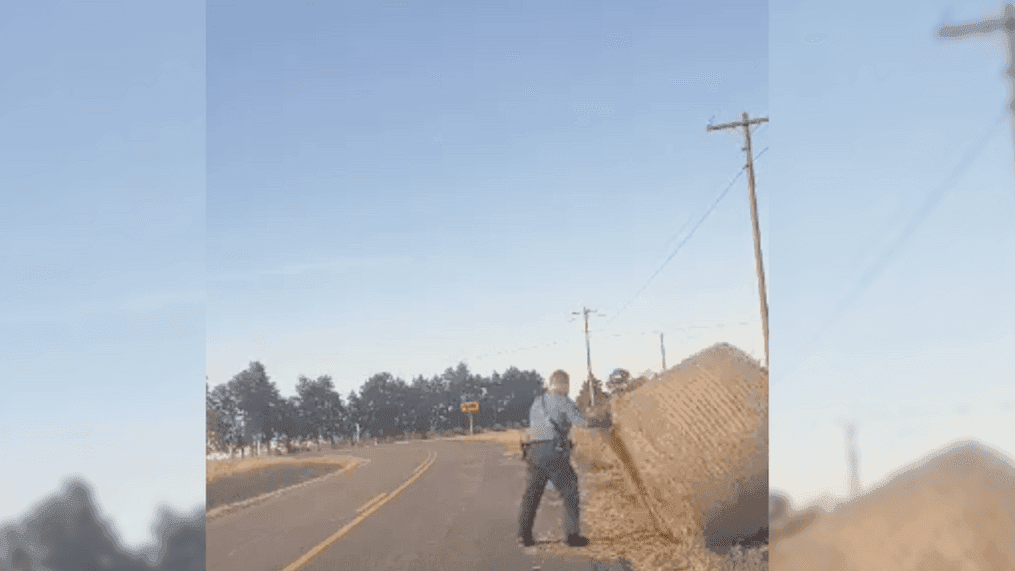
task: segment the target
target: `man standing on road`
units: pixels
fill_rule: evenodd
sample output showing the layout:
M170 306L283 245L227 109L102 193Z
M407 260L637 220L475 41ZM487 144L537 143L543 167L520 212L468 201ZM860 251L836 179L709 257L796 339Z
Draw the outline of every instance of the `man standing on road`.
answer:
M535 399L530 410L530 424L525 454L528 465L528 483L523 497L519 522L519 539L525 547L534 545L532 530L536 512L548 479L561 494L565 505L565 532L568 545L582 548L588 544L588 540L579 534L579 501L578 478L570 463L570 443L568 436L571 426L590 426L582 417L574 401L569 398L569 376L563 370L557 370L550 376L546 392Z

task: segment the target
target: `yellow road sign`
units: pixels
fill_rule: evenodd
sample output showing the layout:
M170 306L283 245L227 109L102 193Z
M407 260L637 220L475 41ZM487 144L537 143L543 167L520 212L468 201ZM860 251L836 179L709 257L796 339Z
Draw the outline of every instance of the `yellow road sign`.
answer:
M463 402L461 405L461 409L462 413L466 414L473 413L479 413L480 409L479 402L472 401L474 402Z

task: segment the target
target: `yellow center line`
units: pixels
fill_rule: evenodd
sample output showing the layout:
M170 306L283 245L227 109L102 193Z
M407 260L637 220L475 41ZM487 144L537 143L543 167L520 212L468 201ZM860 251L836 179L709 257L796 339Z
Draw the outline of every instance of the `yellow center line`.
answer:
M294 562L285 567L282 571L298 571L329 548L346 535L357 525L366 519L406 488L417 480L436 462L436 452L431 451L425 461L416 469L408 480L389 494L382 493L363 506L362 511L351 521L331 536Z
M412 473L415 474L422 470L428 468L428 464L431 460L431 455L434 459L436 456L435 452L430 451L427 456L427 457L422 464L419 465Z
M387 495L387 492L382 492L370 500L365 504L356 510L358 514L365 511L375 503Z
M350 471L356 468L360 465L365 465L369 463L370 459L361 459L353 457L351 463L336 471L317 478L296 484L252 498L243 501L231 503L214 508L206 513L206 520L216 518L222 515L232 513L238 510L252 506L282 495L300 488L315 484Z

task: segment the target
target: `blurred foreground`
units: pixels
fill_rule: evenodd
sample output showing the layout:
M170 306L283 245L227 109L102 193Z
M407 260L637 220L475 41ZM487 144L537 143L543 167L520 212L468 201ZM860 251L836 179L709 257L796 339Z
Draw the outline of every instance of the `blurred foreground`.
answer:
M785 496L772 495L770 521L772 533L771 559L773 567L782 571L889 571L949 571L953 570L1010 571L1015 568L1015 462L1004 454L976 442L964 441L953 444L902 470L885 483L861 497L826 510L816 506L795 511Z
M92 490L87 482L79 479L67 479L61 491L43 500L19 521L4 523L0 529L0 569L22 571L75 571L109 569L119 571L203 571L205 567L205 521L203 509L189 515L163 508L154 523L154 530L158 543L133 554L123 548L111 525L99 517Z

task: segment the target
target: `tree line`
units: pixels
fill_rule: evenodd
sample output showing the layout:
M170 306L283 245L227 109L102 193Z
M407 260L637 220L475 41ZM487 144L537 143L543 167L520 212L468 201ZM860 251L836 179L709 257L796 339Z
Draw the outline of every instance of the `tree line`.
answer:
M473 419L476 427L527 425L529 410L533 401L543 390L544 378L537 372L510 367L502 374L495 372L490 376L474 374L462 363L428 379L421 374L409 382L385 372L375 374L365 381L358 391L351 391L344 399L336 390L331 376L323 375L313 379L300 375L296 383L296 395L284 398L260 361L254 361L227 382L211 388L206 383L206 413L209 451L241 450L248 445L280 444L291 450L294 442L354 440L358 438L382 438L415 434L425 438L428 433L460 429L468 426L469 418L459 410L462 402L480 402L480 411ZM602 382L594 378L591 386L596 396L596 411L590 410L589 383L583 382L576 402L583 413L597 414L607 405L609 396L627 392L645 382L644 378L633 379L626 370L616 369L606 384L609 393L604 391Z
M526 423L531 402L542 389L543 379L536 371L523 371L513 366L504 372L485 376L472 373L464 363L431 378L419 375L409 383L386 372L375 374L365 381L358 391L352 391L344 398L337 392L331 376L324 375L311 379L301 375L297 380L295 395L284 399L260 362L255 361L229 381L211 388L206 385L208 449L223 451L255 444L280 443L288 447L295 441L335 441L360 437L384 437L445 431L468 426L468 417L460 411L461 402L476 401L480 402L480 413L474 417L475 426L513 425Z

